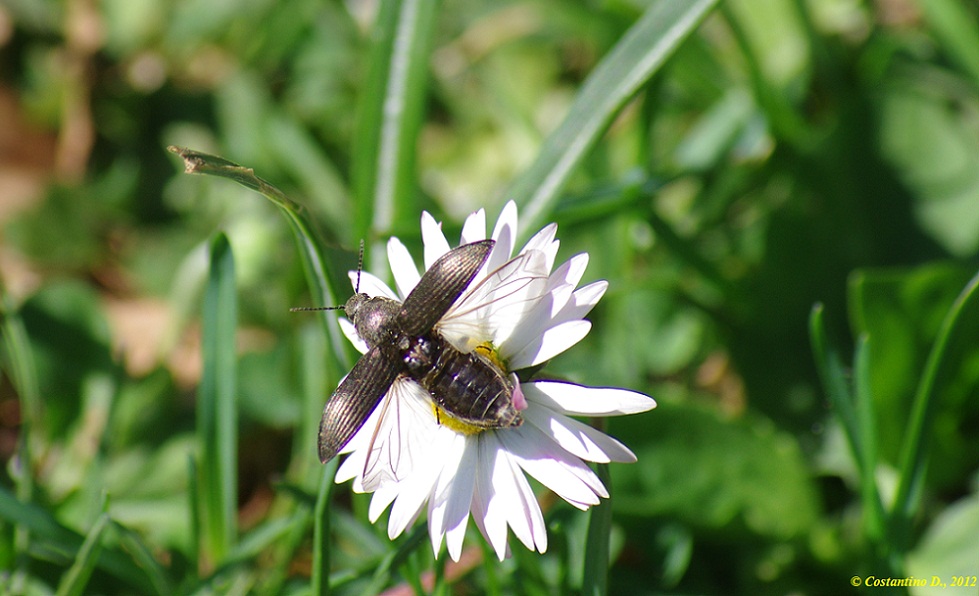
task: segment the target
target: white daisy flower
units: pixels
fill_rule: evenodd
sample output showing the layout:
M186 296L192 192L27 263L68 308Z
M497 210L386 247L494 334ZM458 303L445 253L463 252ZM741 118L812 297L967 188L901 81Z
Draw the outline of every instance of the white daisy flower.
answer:
M558 381L519 381L513 372L542 364L582 340L592 325L583 319L605 293L608 283L597 281L576 289L588 262L588 254L576 255L552 272L558 246L555 223L544 227L513 257L517 226L517 206L511 201L504 208L492 234L495 245L468 288L434 328L460 352L479 351L514 380L513 402L523 421L522 425L488 430L457 420L434 405L433 397L420 385L406 376L399 376L370 416L340 452L349 454L336 473L336 483L352 480L356 492L374 492L368 514L373 524L390 505L388 535L394 540L426 510L433 550L437 556L444 538L451 559L458 561L470 515L502 561L508 554L508 527L528 549L544 553L548 543L543 515L525 474L529 475L580 510L598 504L609 492L585 462L635 462L635 455L619 441L569 416L608 416L643 412L656 406L650 397L625 389L587 387ZM361 293L403 301L422 277L404 245L394 237L388 242L388 255L397 291L367 272L351 272L351 280ZM421 218L425 270L451 249L439 225L427 211ZM466 218L459 245L487 239L485 213L481 209ZM345 334L363 354L369 349L348 320L340 319Z

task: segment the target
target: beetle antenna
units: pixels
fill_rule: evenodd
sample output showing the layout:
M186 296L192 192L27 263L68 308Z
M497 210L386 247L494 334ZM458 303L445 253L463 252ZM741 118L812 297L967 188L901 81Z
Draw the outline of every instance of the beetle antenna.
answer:
M363 239L361 239L360 244L358 260L357 278L355 286L355 293L359 293L359 287L361 278L361 274L363 266L364 248L365 244Z
M290 312L328 311L333 310L344 310L346 307L342 306L314 307L296 307L290 308ZM357 277L355 287L355 293L359 293L359 288L361 277L361 272L363 267L364 247L364 241L361 239L358 257L358 262Z

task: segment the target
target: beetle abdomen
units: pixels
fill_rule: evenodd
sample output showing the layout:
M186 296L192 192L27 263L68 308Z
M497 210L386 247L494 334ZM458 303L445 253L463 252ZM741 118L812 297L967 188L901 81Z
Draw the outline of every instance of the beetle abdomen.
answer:
M437 406L453 417L465 423L484 429L518 426L522 423L522 418L513 404L513 384L507 375L487 359L475 352L467 353L460 352L435 332L416 339L404 358L409 374L431 394Z

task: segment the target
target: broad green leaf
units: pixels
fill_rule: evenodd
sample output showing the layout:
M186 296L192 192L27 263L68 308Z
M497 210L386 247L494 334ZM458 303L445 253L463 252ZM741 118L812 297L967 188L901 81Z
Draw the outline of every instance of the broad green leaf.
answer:
M615 510L635 516L672 515L696 527L711 529L742 527L752 534L780 539L801 535L809 530L818 513L817 494L799 447L792 437L774 428L769 422L749 417L739 420L726 420L711 412L688 406L674 406L662 402L653 415L623 419L619 426L638 434L656 438L636 449L637 463L616 468Z
M959 64L972 78L973 85L979 85L979 26L974 8L971 13L968 8L968 0L919 0L917 4L926 20L931 26L935 36L939 39L950 58Z
M974 581L979 572L979 527L979 495L972 493L949 506L932 521L915 548L907 556L907 571L909 576L927 579L928 586L911 588L910 592L917 596L928 596L958 592L967 593L975 587ZM955 585L954 577L964 578L964 584ZM942 585L931 585L935 576Z
M917 86L896 86L884 90L880 124L882 152L902 181L915 195L914 210L922 228L948 251L963 257L973 255L979 246L979 153L979 128L962 125L961 112L979 110L979 99L976 95L960 98L959 88L945 78L949 75L919 67L918 79L931 82Z

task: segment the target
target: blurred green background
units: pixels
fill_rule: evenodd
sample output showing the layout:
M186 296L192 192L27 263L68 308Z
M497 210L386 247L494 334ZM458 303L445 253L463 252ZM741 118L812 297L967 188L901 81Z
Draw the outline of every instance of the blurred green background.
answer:
M546 222L559 223L560 261L585 250L592 257L584 280L608 279L611 289L592 314L592 334L549 364L549 372L585 384L627 387L656 397L658 409L609 422L608 430L636 451L638 464L613 466L611 593L836 594L851 590L851 576L974 578L979 570L979 325L975 281L979 252L979 6L969 0L720 0L680 28L678 48L644 74L616 105L603 105L603 81L628 82L627 72L599 69L617 51L618 65L641 65L642 45L669 39L649 13L673 2L564 1L88 0L2 0L0 7L0 266L3 297L3 378L0 387L0 591L34 593L307 593L319 566L312 530L323 469L314 455L319 411L354 355L332 350L320 318L288 311L314 302L290 226L271 202L227 180L187 175L167 145L189 146L247 165L299 203L319 235L338 304L349 295L343 272L356 267L357 242L367 239L369 268L383 272L382 242L396 234L420 256L420 210L433 212L453 241L466 214L485 207L492 223L507 198L520 204L524 239ZM550 550L537 556L511 540L514 557L499 565L472 528L462 563L436 562L417 532L394 543L366 520L366 500L341 484L331 497L328 573L340 594L412 586L431 572L441 593L572 593L589 589L581 574L587 516L542 492ZM208 544L199 517L201 449L202 304L224 246L217 232L225 234L234 257L235 373L233 508L227 552ZM563 173L557 164L575 140L587 145ZM827 348L814 358L810 329L824 329Z

